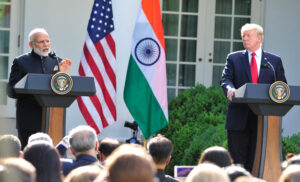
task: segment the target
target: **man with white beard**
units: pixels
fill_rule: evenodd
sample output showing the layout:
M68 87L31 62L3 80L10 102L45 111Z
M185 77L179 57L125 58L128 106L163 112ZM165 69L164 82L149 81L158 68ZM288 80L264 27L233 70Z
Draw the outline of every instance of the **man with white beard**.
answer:
M50 54L50 41L49 36L45 29L41 28L34 28L29 34L29 45L32 50L31 52L20 56L14 59L7 87L7 94L9 97L17 99L16 108L17 106L16 117L16 127L18 131L18 136L20 140L22 145L22 149L27 145L28 137L33 134L37 132L41 132L42 114L42 108L37 102L32 95L24 94L25 95L15 93L14 88L15 84L23 78L26 74L31 73L49 74L53 74L59 71L68 73L72 63L70 59L63 59L57 58L54 54Z

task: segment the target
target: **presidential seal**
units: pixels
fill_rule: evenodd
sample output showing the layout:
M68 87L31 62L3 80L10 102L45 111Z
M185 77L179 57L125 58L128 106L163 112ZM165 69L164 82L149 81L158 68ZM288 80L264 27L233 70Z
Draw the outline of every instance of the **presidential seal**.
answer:
M159 44L154 39L150 38L145 38L141 40L137 43L137 44L134 51L135 55L136 58L138 62L146 66L150 66L156 63L159 59L161 52Z
M73 85L73 81L71 77L71 76L66 73L61 72L57 72L59 73L54 74L51 79L51 83L50 83L52 91L57 94L61 95L65 95L69 93L72 89Z
M276 102L277 103L283 103L287 101L289 99L290 95L290 89L288 85L284 82L280 81L276 81L270 86L269 91L269 95L272 101Z

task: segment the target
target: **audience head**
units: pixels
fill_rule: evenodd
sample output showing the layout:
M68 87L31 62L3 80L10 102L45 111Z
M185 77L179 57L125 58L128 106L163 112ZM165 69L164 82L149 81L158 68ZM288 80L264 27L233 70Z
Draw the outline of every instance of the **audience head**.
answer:
M31 163L27 161L22 158L7 158L0 161L0 181L7 182L13 181L11 182L35 182L36 180L36 172L35 168Z
M100 166L94 165L89 165L85 166L79 167L71 171L67 176L64 181L65 182L93 182L101 172L102 170L98 167Z
M116 148L120 146L120 142L119 141L115 139L106 138L102 140L101 141L99 145L99 154L100 152L99 157L101 162L103 162Z
M212 146L214 147L210 147L203 151L203 152L201 155L199 162L199 164L201 163L208 162L213 163L219 166L220 167L225 167L231 165L232 165L232 159L229 153L225 148L217 146Z
M293 165L289 165L282 173L279 179L279 182L299 182L300 180L300 165L298 164L291 164Z
M189 174L186 180L184 181L189 182L230 182L230 180L229 178L223 169L214 164L206 163L202 163L204 164L200 164L193 169Z
M240 166L236 165L230 165L232 166L225 167L225 171L228 175L230 179L232 182L237 178L241 176L247 176L252 177L252 176L247 170Z
M236 182L257 182L262 181L264 180L259 180L256 178L251 177L247 176L242 176L237 178L233 181Z
M1 135L0 138L0 158L15 157L19 157L21 153L21 143L18 137L17 137L13 135Z
M284 162L283 161L281 165L282 169L283 170L290 165L295 164L299 164L300 166L300 155L298 154L296 155L290 155Z
M105 167L108 173L107 180L110 182L153 182L156 170L152 158L148 153L142 146L135 144L123 144L114 151L108 158L105 163Z
M71 149L71 150L75 156L79 154L84 153L90 151L94 154L92 155L96 157L96 156L98 152L98 145L97 136L95 131L92 127L88 126L80 125L82 126L78 126L70 131L68 137L69 135L69 142Z
M155 137L149 140L148 145L147 143L147 148L155 163L156 164L165 164L169 162L171 157L171 154L173 150L173 145L171 141L167 138L159 134Z
M57 182L62 181L61 176L61 165L58 152L57 151L54 147L47 142L43 141L35 141L37 142L33 142L25 147L24 152L24 159L32 163L32 164L36 169L37 179L36 177L37 181L50 182L55 181Z
M51 145L53 145L53 142L51 138L48 134L40 132L33 134L28 138L28 144L33 143L31 142L41 141L45 141L49 143Z

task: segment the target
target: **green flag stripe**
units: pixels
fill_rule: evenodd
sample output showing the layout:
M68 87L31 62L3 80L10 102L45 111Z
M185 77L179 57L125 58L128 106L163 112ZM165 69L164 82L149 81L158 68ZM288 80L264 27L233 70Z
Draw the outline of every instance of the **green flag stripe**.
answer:
M157 132L163 128L168 124L165 116L161 108L159 103L153 93L145 77L138 66L135 60L131 54L129 62L124 92L124 99L127 106L130 112L142 131L145 138L147 139L153 134Z

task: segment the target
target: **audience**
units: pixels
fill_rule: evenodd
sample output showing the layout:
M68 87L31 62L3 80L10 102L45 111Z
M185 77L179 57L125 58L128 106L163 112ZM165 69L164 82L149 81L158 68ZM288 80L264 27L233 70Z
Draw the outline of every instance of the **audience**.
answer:
M39 182L60 182L62 181L61 172L61 164L59 159L59 155L56 149L46 141L36 141L27 145L24 150L24 159L30 162L36 169L36 175L37 173L36 181Z
M85 166L79 167L71 171L65 179L64 182L93 182L99 174L100 174L102 170L97 166L93 165L89 165Z
M229 153L225 148L217 146L212 146L214 147L210 147L203 151L203 152L201 155L199 162L199 164L206 162L214 163L215 164L220 167L224 167L232 165L233 163L232 159Z
M31 135L30 136L28 139L28 144L32 143L33 142L39 141L43 141L47 142L51 145L53 146L53 142L51 138L48 134L40 132L36 132L38 133L35 133Z
M85 126L81 125L73 129L69 132L69 138L70 150L75 157L76 158L75 160L67 159L61 159L62 163L62 167L64 176L68 176L69 172L78 167L93 164L98 165L100 168L100 165L97 158L98 151L98 147L99 143L98 142L96 133L94 129L89 126Z
M221 168L214 164L206 163L202 163L195 167L189 174L185 182L230 182L230 180L228 176L225 171Z
M36 170L34 166L29 162L25 160L22 158L5 158L7 159L2 159L0 162L0 181L3 182L35 182L36 180Z
M106 161L105 166L106 171L107 169L107 181L112 182L153 182L155 175L155 166L151 156L149 154L142 146L135 144L124 144L119 147L110 155ZM102 181L97 178L98 182ZM102 178L102 176L99 177Z
M279 182L299 182L300 180L300 165L298 164L291 164L293 165L288 165L287 167L282 173L279 179Z
M157 136L149 140L148 145L147 143L147 148L149 152L152 157L155 164L156 169L157 169L156 173L156 177L161 181L159 182L177 182L179 181L175 179L170 176L166 175L164 171L166 167L169 163L171 159L171 154L173 150L173 145L171 141L167 138L161 135L157 135Z
M101 141L99 145L99 159L102 165L104 165L107 158L116 148L120 146L120 142L119 141L115 139L106 138L102 140Z
M14 157L18 157L22 154L21 147L21 143L18 137L13 135L1 135L0 138L0 158Z
M245 176L252 177L252 175L244 168L238 165L230 165L232 166L225 167L225 171L229 177L231 181L232 182L237 178L241 176Z

